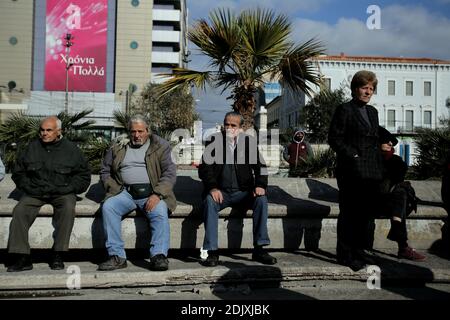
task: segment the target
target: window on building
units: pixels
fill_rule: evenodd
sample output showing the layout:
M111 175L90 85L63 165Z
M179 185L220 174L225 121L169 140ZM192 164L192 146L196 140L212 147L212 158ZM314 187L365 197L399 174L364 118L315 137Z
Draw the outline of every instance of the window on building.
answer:
M425 81L424 84L424 96L431 96L431 82L429 81Z
M173 25L169 24L163 24L159 23L157 24L153 24L153 30L157 31L175 31L175 27Z
M168 46L153 45L152 47L152 51L155 52L174 52L174 48L171 46L170 45Z
M407 110L405 113L405 130L411 132L413 131L413 116L414 114L412 110Z
M406 96L413 96L413 81L406 81Z
M331 78L325 78L324 80L323 78L323 83L324 89L331 90Z
M432 123L432 111L424 111L424 126L427 127L431 127Z
M154 2L153 9L173 10L176 9L174 4L155 3Z
M153 73L172 73L172 69L173 70L171 67L157 66L152 66L151 71Z
M388 80L388 95L391 96L395 96L395 81L393 80Z
M395 110L388 110L387 117L387 126L391 128L395 128L396 121L395 116Z

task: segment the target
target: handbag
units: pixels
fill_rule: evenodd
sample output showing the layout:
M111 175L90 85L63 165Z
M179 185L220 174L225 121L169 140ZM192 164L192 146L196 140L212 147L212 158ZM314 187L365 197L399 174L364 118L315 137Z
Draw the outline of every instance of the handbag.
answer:
M152 193L153 195L153 189L151 185L152 184L145 183L147 184L135 184L127 185L126 188L127 192L131 195L134 200L139 199L148 198Z

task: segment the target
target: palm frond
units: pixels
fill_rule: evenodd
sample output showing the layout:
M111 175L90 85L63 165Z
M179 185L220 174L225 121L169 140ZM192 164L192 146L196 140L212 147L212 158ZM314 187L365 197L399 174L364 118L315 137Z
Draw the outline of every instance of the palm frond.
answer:
M259 8L255 11L249 10L243 12L240 16L240 23L242 31L242 49L252 61L248 64L255 67L255 71L273 63L279 61L279 59L291 46L288 38L291 31L291 26L286 16L282 15L277 15L271 10L264 10Z
M310 85L320 85L321 79L319 71L316 65L315 58L324 53L324 48L321 42L314 39L311 39L306 42L290 49L280 62L278 69L280 73L280 79L283 83L291 88L295 92L301 90L309 96L311 96L313 91Z
M125 128L127 128L131 115L127 113L117 110L116 109L113 113L114 118L119 124Z
M183 88L187 86L193 85L199 89L204 90L207 84L210 83L211 77L211 72L201 72L193 70L182 68L174 68L172 74L160 74L166 76L172 76L160 85L157 89L158 96L162 97L163 96L172 91L179 88Z
M228 9L219 8L211 12L209 16L210 23L204 19L198 20L188 32L188 39L198 47L203 53L211 58L210 65L213 67L218 67L219 71L223 71L230 60L235 49L241 41L240 30L237 19L233 13Z
M62 123L62 127L63 131L72 130L79 130L86 129L95 124L95 120L88 120L77 123L88 115L93 112L93 109L86 109L77 113L69 114L65 112L61 112L57 115L58 119L60 119Z

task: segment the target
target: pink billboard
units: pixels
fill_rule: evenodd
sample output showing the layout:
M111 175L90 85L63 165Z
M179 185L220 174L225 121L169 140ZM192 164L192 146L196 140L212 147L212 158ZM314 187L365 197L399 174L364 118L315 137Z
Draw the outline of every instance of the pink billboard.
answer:
M108 15L107 0L47 0L46 23L46 50L45 73L45 90L52 91L65 91L66 85L66 67L68 67L68 91L85 92L106 92L107 20ZM66 51L67 33L73 37L69 56Z

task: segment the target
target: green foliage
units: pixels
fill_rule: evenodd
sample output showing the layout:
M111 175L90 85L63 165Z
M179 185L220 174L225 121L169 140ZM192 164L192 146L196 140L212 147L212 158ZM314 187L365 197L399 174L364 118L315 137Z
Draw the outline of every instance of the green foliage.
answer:
M195 108L194 99L191 93L182 88L178 88L163 96L159 96L158 91L161 85L149 83L142 92L140 97L134 102L131 108L131 113L140 113L148 117L150 121L152 130L153 130L161 134L162 132L173 131L180 128L185 129L191 129L195 121L199 119L199 115L196 113Z
M289 145L292 141L293 136L295 132L295 129L290 127L285 129L280 132L280 141L281 145Z
M11 169L16 161L17 156L26 146L29 142L39 137L39 129L41 121L47 116L30 116L21 111L18 111L10 116L4 123L0 125L0 142L3 146L3 161L7 169ZM74 114L67 114L63 111L56 116L61 120L62 126L62 132L65 137L79 145L86 143L90 137L85 131L95 122L91 120L87 121L82 120L94 110L90 109Z
M93 174L98 174L100 170L102 160L111 143L103 139L98 139L90 138L81 148L85 155L90 165Z
M415 139L417 150L416 164L412 168L412 176L418 179L438 178L442 177L444 165L450 154L450 122L447 118L446 120L441 120L441 124L446 126L434 129L419 129L418 134Z
M343 88L332 91L324 89L323 88L305 107L300 110L300 120L302 125L307 129L309 142L322 143L327 141L328 132L333 115L337 106L349 100L346 96Z
M334 177L334 173L336 165L336 155L334 151L330 148L323 150L315 151L313 156L308 158L295 169L294 170L290 170L289 175L292 176L305 177L328 178Z

